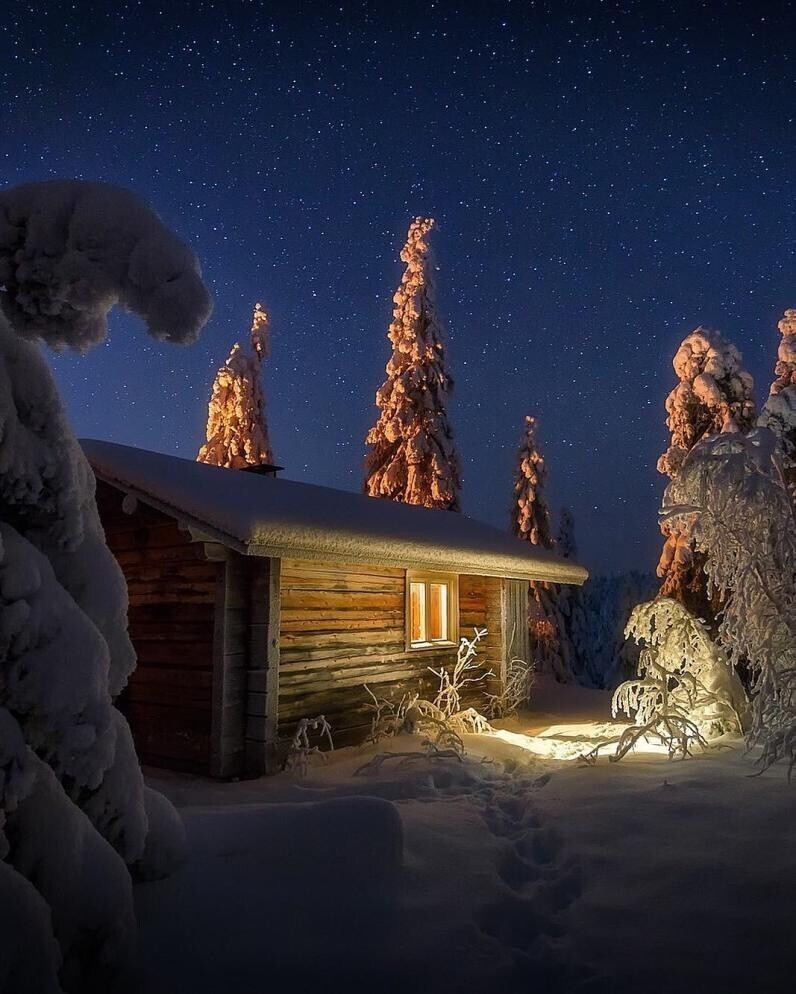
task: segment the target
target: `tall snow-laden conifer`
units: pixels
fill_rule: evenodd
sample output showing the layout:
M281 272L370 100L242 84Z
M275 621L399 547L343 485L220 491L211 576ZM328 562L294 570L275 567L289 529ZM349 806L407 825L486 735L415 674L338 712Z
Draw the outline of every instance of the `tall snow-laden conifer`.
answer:
M547 475L545 461L540 451L536 418L526 415L517 456L511 511L511 530L515 536L545 549L552 549L555 544L545 493ZM532 582L530 586L529 613L529 630L532 661L536 671L550 673L561 682L570 682L574 676L572 654L561 599L561 587L544 582Z
M716 331L699 327L683 340L673 360L673 367L680 381L666 398L667 425L671 432L671 444L658 461L658 471L675 479L685 458L694 446L706 437L723 432L748 432L754 426L755 414L752 376L743 368L741 354ZM661 594L678 600L696 616L712 620L715 611L708 596L704 556L695 550L693 541L683 519L665 522L661 525L665 540L657 571L662 581Z
M513 534L550 550L554 544L549 511L544 494L546 479L546 468L544 459L539 449L536 417L526 416L517 456L517 463L515 471L511 515L511 527Z
M434 508L459 511L460 469L446 408L453 381L446 369L442 336L434 302L431 258L428 237L435 224L433 219L417 217L411 222L406 243L401 253L406 269L394 298L393 318L388 335L394 351L386 367L387 378L376 393L376 404L380 412L378 420L367 436L366 472L364 490L368 495Z
M792 500L796 499L796 309L787 309L777 326L782 336L778 349L774 380L759 420L760 425L771 428L780 440L784 475Z
M199 450L196 461L237 469L264 464L272 464L274 460L269 438L265 409L266 401L261 378L262 363L269 351L269 316L258 302L254 309L250 336L251 348L248 352L240 342L235 343L226 361L218 370L213 385L209 404L205 444Z

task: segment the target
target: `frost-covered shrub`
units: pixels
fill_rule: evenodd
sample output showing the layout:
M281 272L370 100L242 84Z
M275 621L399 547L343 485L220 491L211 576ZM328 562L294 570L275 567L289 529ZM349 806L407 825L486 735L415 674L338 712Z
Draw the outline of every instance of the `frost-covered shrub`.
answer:
M520 658L514 657L507 662L504 684L497 693L487 694L490 715L494 718L505 718L516 714L520 709L529 703L535 679L534 668Z
M478 643L487 635L487 629L474 629L474 638L460 638L456 662L452 668L428 669L438 678L439 684L434 701L420 698L418 694L404 695L398 703L375 696L368 687L364 688L371 700L362 709L371 714L371 741L375 742L404 732L423 735L426 748L433 753L448 752L462 758L465 752L462 734L492 731L488 720L474 707L462 707L462 697L468 687L483 684L493 673L483 670L477 660Z
M633 722L615 741L616 751L609 759L619 761L641 740L659 739L664 745L670 757L686 758L695 745L706 747L710 739L728 733L742 734L747 718L747 705L744 690L725 654L713 641L704 625L675 600L663 596L633 609L625 634L642 645L637 676L617 687L612 700L612 715L631 718ZM597 747L590 756L593 760L610 742Z
M302 718L299 722L289 744L283 766L284 770L291 772L300 777L306 776L311 760L317 758L325 763L326 756L321 747L325 740L328 745L329 752L334 750L331 726L323 714L312 718ZM309 737L314 733L317 738L317 742L312 744Z
M30 936L55 936L60 962L43 948L53 944L43 937L41 952L64 990L109 990L128 961L135 940L130 869L148 876L165 872L179 856L180 833L167 800L154 800L146 792L127 723L112 704L136 663L127 631L127 594L123 575L106 545L94 498L94 476L67 422L51 373L35 341L83 351L104 338L108 310L118 302L142 315L155 337L184 342L193 340L211 309L195 257L134 194L103 185L55 181L0 192L0 499L0 854L5 882L11 870L31 883L43 901L26 901L22 915L44 906L48 920L27 926ZM0 963L15 962L7 931L0 930Z
M699 550L705 554L705 569L712 588L724 602L718 637L734 665L750 665L754 674L750 739L763 747L761 762L764 769L782 757L796 765L796 521L781 467L776 437L769 429L759 428L746 436L728 432L705 440L692 451L666 491L663 513L679 527L688 527Z

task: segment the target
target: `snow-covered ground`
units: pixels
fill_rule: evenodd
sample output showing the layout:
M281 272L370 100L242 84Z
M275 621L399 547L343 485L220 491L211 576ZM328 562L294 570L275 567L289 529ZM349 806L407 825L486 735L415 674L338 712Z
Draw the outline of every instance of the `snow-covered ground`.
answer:
M758 778L740 743L732 743L683 763L652 752L590 767L577 761L585 743L611 736L608 694L576 688L539 688L533 710L497 736L470 736L467 760L431 760L418 753L418 740L404 737L382 746L342 750L301 782L286 775L229 785L154 773L149 781L173 800L185 818L189 859L172 878L135 887L140 936L140 989L155 994L255 994L289 984L291 990L464 991L575 991L664 993L786 990L796 974L796 944L792 939L792 897L796 883L796 785L788 785L781 765ZM388 748L410 752L358 772L372 757Z

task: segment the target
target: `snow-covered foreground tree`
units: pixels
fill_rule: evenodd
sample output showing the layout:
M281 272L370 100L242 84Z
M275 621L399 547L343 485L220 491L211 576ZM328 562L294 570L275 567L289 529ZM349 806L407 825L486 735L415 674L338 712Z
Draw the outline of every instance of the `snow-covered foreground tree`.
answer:
M774 431L780 440L783 456L783 469L792 500L796 502L796 309L788 309L777 325L782 336L778 349L778 356L775 368L775 378L771 385L769 394L760 416L759 424Z
M754 675L750 740L762 746L761 764L764 769L782 758L796 765L796 520L783 475L776 437L769 429L760 428L747 435L725 433L707 439L694 448L667 489L663 509L667 519L680 528L687 528L700 552L705 555L705 569L711 585L723 602L718 638L735 666L751 665Z
M259 302L254 309L251 331L251 348L248 352L240 342L235 343L225 363L218 369L212 388L208 409L206 440L198 452L197 461L236 469L252 466L275 463L270 443L265 410L266 402L261 376L262 364L269 350L269 317Z
M621 734L612 761L620 760L642 739L658 738L666 747L670 757L690 755L693 745L707 746L710 739L729 733L741 734L746 727L747 705L744 690L727 657L711 638L705 626L672 598L658 597L652 601L638 605L632 612L625 635L644 646L641 652L637 676L617 687L612 700L613 717L622 713L635 722Z
M367 436L366 472L364 490L369 495L432 508L459 510L460 469L447 412L447 400L454 383L447 371L441 330L435 307L429 236L436 222L427 218L415 218L410 225L406 243L400 254L406 268L394 299L395 306L388 336L394 350L386 367L387 378L376 393L376 404L380 412L378 420Z
M684 339L674 357L673 366L680 381L666 398L667 426L671 432L671 445L658 461L658 471L672 478L676 477L689 451L703 438L722 432L747 432L753 427L755 415L752 378L743 367L741 354L717 332L700 327ZM668 520L661 523L665 541L658 567L658 574L662 579L661 594L678 600L697 616L711 620L715 613L707 595L707 585L702 554L695 553L693 540L684 524Z
M117 302L143 316L152 336L175 342L192 342L211 312L195 255L133 194L110 186L54 180L0 192L0 436L0 921L14 917L14 929L0 928L0 987L16 991L108 991L130 955L135 937L130 871L147 878L167 872L182 848L182 826L167 800L145 787L126 721L112 705L136 663L126 623L127 597L123 575L107 547L94 500L94 477L66 420L54 381L36 342L83 351L105 338L108 310Z
M552 530L551 518L545 494L547 475L545 460L541 452L536 418L526 415L517 454L510 515L511 532L519 538L546 549L552 549L555 545ZM538 673L549 673L563 683L573 679L573 659L561 601L561 587L541 581L530 583L529 616L530 647L534 670Z

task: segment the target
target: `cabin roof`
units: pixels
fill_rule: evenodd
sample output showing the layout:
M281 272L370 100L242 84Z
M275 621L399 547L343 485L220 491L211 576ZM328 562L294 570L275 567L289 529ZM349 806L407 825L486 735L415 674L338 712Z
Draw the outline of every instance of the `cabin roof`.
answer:
M583 567L462 514L407 505L326 487L211 466L182 458L104 441L82 440L82 446L96 477L164 512L217 541L246 555L289 557L341 562L358 562L565 583L583 584L588 574Z

